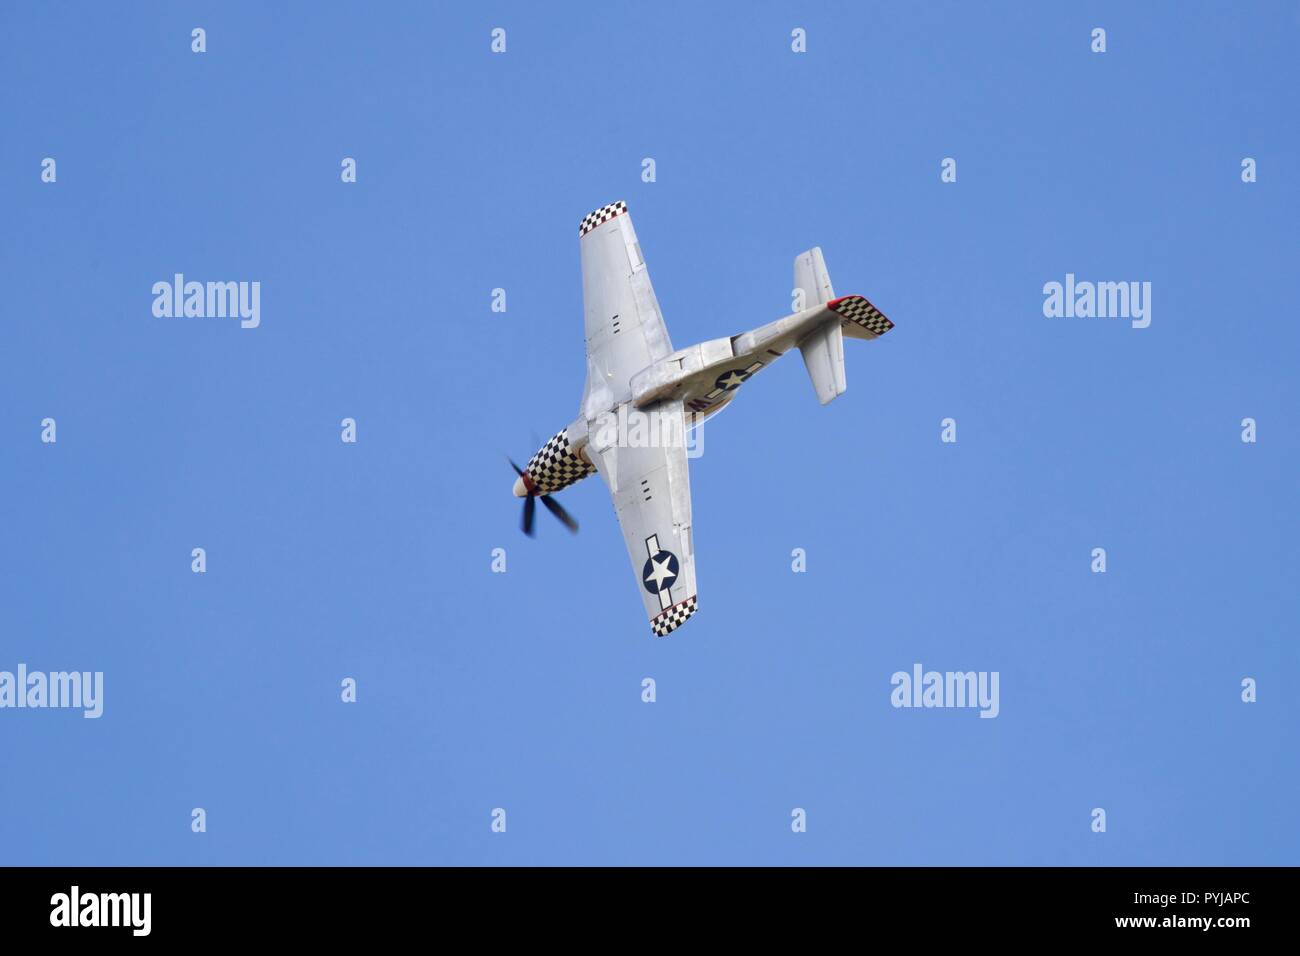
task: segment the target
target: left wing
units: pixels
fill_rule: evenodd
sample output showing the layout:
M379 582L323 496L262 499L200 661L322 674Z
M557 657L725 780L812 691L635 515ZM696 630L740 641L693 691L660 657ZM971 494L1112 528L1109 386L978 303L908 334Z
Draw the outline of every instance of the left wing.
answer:
M579 225L588 374L582 405L583 417L590 418L629 398L631 377L654 362L669 355L673 350L626 204L620 200L588 214Z
M666 402L648 410L629 410L629 414L657 416L651 420L664 423L657 432L650 428L650 444L625 441L602 445L600 436L593 436L587 451L610 490L631 563L654 635L663 638L693 616L698 606L691 523L691 503L682 406L681 402ZM675 438L666 438L664 432L670 427Z

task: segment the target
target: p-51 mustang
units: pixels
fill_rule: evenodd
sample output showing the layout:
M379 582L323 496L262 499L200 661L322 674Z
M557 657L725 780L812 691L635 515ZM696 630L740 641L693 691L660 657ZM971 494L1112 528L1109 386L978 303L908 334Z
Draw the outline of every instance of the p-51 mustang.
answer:
M578 525L550 495L598 471L609 488L654 636L663 637L682 625L698 608L687 451L684 439L686 429L730 404L742 384L793 347L799 348L819 402L824 405L846 391L843 338L877 339L894 325L863 296L835 296L819 247L796 256L794 267L795 298L803 310L739 335L711 340L680 350L673 350L625 202L619 201L592 212L580 224L588 376L578 418L545 443L522 470L511 462L518 475L513 494L524 498L523 531L532 535L536 499L575 532ZM648 414L675 427L659 430L660 440L628 441L627 430L609 424L627 421L629 414Z

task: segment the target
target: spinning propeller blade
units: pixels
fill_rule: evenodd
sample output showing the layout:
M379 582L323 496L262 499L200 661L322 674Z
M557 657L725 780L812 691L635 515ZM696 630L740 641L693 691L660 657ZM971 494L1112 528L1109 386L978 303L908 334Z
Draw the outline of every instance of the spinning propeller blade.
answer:
M525 535L532 537L535 533L534 525L536 501L539 497L546 509L564 524L572 532L577 533L579 525L577 521L556 501L547 494L538 495L532 488L526 477L526 473L512 459L507 459L518 477L523 480L526 491L521 526Z
M555 516L572 532L576 533L578 530L578 522L556 501L548 495L543 495L540 500L547 509Z

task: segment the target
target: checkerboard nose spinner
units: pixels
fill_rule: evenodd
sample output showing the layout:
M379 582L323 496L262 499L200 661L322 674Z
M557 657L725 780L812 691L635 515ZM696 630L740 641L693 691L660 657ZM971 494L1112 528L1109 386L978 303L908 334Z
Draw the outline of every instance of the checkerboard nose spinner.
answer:
M597 472L609 488L653 634L663 638L690 618L698 608L686 435L689 430L730 403L749 379L794 347L799 349L818 400L823 406L846 391L843 338L875 340L894 326L867 298L855 295L836 297L819 247L794 258L794 289L799 311L750 331L673 350L625 201L601 207L581 220L579 234L583 282L587 377L578 417L546 442L523 468L511 462L517 476L512 493L524 499L523 532L533 536L536 500L574 532L579 525L551 495Z

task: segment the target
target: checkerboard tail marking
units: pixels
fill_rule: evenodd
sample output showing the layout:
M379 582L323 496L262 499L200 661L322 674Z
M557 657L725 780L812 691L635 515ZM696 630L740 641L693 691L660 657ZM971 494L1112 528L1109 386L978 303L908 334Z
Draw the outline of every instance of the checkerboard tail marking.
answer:
M894 323L887 318L864 296L850 295L830 300L826 304L828 308L842 316L845 320L853 322L867 331L877 336L883 335L894 327Z

